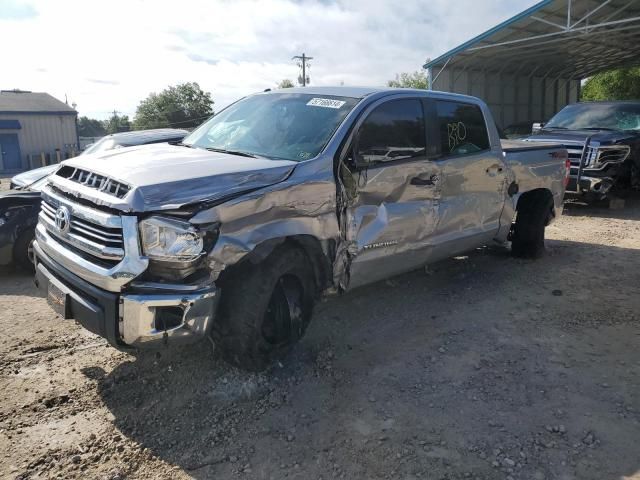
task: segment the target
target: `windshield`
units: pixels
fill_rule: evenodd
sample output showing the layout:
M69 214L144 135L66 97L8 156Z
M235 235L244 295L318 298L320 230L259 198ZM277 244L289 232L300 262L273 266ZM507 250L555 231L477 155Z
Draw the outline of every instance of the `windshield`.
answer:
M594 129L598 128L620 130L640 130L640 103L608 104L586 103L584 104L576 104L567 106L554 116L545 126L545 128L558 128L574 130L583 129Z
M185 139L183 143L190 146L208 149L234 151L268 158L301 161L315 157L321 152L333 133L359 100L354 98L322 95L279 93L252 96L235 103L205 123Z

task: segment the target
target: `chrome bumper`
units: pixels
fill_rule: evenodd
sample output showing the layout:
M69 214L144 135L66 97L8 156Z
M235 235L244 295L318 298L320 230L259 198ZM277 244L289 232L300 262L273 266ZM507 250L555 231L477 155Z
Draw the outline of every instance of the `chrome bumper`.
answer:
M162 290L155 288L155 284L136 283L136 291L124 293L113 293L97 287L91 280L85 279L50 255L49 251L55 252L49 236L46 244L49 248L41 248L44 244L40 239L34 244L36 267L36 283L43 296L47 296L51 283L66 296L66 318L72 318L89 330L106 338L116 348L124 349L128 347L143 348L192 343L208 335L213 322L220 294L214 285L185 292L185 285L174 285L162 284ZM68 249L64 254L69 257Z
M190 294L141 294L126 294L121 296L120 305L119 331L121 339L125 344L136 347L142 347L159 345L167 343L172 345L177 344L191 343L208 335L210 331L219 298L218 291L214 287L207 290ZM179 312L176 321L181 315L181 322L168 328L160 324L163 311Z
M578 176L572 175L569 179L569 183L566 189L566 193L582 194L583 193L595 193L601 195L606 195L613 186L614 184L614 179L607 177L593 177L581 175L578 180Z

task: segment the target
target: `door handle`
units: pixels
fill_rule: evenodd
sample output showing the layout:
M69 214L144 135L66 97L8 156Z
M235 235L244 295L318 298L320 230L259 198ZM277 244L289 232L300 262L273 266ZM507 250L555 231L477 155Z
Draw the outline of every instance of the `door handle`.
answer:
M500 164L496 164L491 166L486 169L486 173L491 176L494 176L498 174L502 174L503 172L503 168Z
M440 178L439 176L434 174L427 178L419 177L421 176L414 177L410 180L410 184L416 186L433 186L437 184L439 182Z

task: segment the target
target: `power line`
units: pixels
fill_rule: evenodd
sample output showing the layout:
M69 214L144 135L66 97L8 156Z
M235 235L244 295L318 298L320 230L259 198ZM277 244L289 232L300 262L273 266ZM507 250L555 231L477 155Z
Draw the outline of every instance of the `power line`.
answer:
M307 63L314 58L312 57L307 57L303 51L302 56L296 56L292 57L292 60L299 60L298 64L302 69L302 77L300 82L300 77L298 83L302 84L303 88L308 83L308 79L306 75Z

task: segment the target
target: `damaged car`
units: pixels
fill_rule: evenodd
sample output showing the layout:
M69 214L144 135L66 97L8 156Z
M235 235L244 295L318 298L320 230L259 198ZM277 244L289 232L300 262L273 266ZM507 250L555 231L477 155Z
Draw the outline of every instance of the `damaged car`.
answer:
M12 190L0 192L0 266L14 265L27 270L33 270L33 254L32 249L35 236L35 229L38 219L41 197L40 191L47 179L41 178L25 186L20 190Z
M287 353L303 336L311 319L314 303L323 294L347 291L489 243L511 241L513 254L523 257L539 257L544 251L544 228L560 214L569 170L567 151L559 145L501 141L487 105L477 98L422 90L314 87L266 92L246 97L221 111L178 144L104 152L104 162L88 162L81 157L66 161L45 185L35 244L36 282L53 310L105 338L116 348L127 350L186 344L210 337L227 361L249 370L261 370Z

